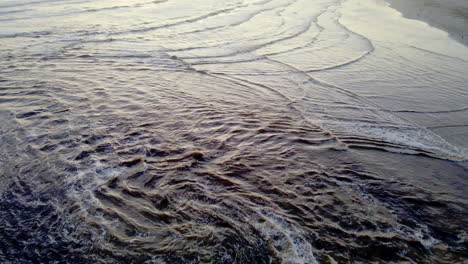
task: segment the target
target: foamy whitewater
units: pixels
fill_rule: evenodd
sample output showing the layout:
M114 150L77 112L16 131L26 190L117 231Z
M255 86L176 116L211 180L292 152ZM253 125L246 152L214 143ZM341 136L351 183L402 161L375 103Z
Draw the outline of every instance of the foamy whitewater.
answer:
M443 31L420 21L407 19L382 0L167 0L158 1L88 0L0 1L0 263L288 263L463 263L468 261L467 235L468 87L468 48Z

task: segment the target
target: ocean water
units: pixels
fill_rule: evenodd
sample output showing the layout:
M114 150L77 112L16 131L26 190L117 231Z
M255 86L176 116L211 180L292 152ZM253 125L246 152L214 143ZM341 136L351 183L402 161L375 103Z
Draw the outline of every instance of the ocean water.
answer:
M405 19L381 0L191 0L132 1L88 0L0 1L0 263L392 263L465 263L468 259L467 211L468 109L468 48L449 38L448 34L419 21Z

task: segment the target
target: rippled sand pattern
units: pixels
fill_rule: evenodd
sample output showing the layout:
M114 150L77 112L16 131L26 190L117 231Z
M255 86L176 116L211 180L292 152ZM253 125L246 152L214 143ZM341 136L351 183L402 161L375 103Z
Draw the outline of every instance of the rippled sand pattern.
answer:
M463 160L463 153L438 135L397 116L390 110L339 86L314 78L313 73L343 68L365 60L377 50L368 39L351 31L338 22L340 2L326 1L269 1L134 1L39 1L35 2L9 1L0 4L1 24L18 26L0 35L0 145L0 263L367 263L463 263L467 258L466 168L454 161Z

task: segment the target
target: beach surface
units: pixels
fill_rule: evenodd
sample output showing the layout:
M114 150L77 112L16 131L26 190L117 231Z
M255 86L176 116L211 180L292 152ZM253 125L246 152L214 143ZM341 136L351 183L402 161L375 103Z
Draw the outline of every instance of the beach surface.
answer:
M410 1L402 0L387 0L387 2L391 4L392 7L400 11L407 18L420 20L426 22L432 26L442 29L450 34L455 39L464 45L468 45L468 1L460 0L414 0Z

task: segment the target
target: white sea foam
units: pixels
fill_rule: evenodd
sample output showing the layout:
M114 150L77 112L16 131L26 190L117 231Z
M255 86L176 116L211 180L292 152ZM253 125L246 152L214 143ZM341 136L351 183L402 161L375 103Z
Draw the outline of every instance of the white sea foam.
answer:
M278 214L271 211L259 210L259 215L265 222L256 224L256 228L260 231L265 238L270 241L275 249L283 260L283 263L288 264L314 264L318 263L314 256L312 246L303 235L299 228L288 222Z

